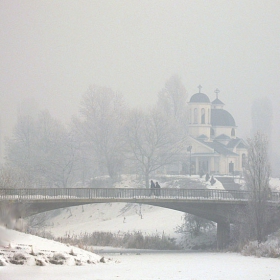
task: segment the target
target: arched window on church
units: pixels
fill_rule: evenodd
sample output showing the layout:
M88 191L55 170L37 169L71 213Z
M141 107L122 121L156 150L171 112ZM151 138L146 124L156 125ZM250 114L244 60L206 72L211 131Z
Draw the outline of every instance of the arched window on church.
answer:
M235 129L233 127L231 131L231 136L234 137L235 135Z
M193 110L189 109L189 122L191 125L192 121L192 111Z
M205 124L205 110L203 107L201 110L201 124Z
M244 152L242 155L242 168L245 168L246 164L246 156Z
M215 132L213 128L211 128L210 131L211 136L214 136L215 134Z
M210 124L210 109L208 109L208 124Z
M196 107L194 110L194 123L197 124L198 122L198 110Z

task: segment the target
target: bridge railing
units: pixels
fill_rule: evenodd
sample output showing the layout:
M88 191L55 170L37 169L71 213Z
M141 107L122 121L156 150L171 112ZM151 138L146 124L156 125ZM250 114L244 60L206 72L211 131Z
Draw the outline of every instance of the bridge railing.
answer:
M193 199L202 200L223 200L244 201L249 199L250 194L246 191L238 191L232 190L232 191L208 189L182 189L168 188L154 189L154 190L143 188L139 189L129 188L44 188L40 189L0 189L0 200L52 200L61 199L65 200L86 199L116 199L120 200L137 199L166 199L195 200ZM269 198L269 201L280 202L280 192L272 192Z

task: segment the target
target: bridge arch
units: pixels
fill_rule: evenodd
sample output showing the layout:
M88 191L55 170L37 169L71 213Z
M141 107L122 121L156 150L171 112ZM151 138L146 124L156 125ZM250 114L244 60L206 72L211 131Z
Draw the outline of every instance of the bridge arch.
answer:
M192 214L213 221L217 223L217 233L218 247L221 248L228 242L229 234L229 224L234 223L238 221L238 215L236 215L236 210L246 206L248 201L249 193L245 191L233 191L201 189L180 189L162 188L156 195L152 194L150 189L143 188L139 189L125 188L73 188L69 189L0 189L0 204L7 204L13 207L16 218L21 218L40 213L56 209L74 206L98 203L114 203L118 202L127 203L138 203L162 207ZM280 205L280 192L272 192L270 203Z

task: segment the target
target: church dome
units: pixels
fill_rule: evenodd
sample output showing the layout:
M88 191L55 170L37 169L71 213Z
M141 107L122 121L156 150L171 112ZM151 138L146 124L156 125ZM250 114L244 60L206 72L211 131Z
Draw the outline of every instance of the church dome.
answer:
M217 105L225 105L220 99L216 98L212 103L212 104Z
M190 99L190 103L210 103L210 101L207 95L203 93L197 93L193 95Z
M211 112L211 125L214 126L228 126L233 127L231 126L236 126L235 121L231 114L227 111L222 109L212 109Z

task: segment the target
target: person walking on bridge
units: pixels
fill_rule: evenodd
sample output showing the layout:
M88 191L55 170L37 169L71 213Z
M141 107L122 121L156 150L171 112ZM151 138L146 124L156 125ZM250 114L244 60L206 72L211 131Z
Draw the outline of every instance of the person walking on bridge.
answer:
M151 191L150 195L155 195L155 189L156 187L154 182L153 181L152 179L151 182Z
M161 188L158 182L156 182L155 189L156 187L155 194L155 195L159 196L160 194L160 188Z

